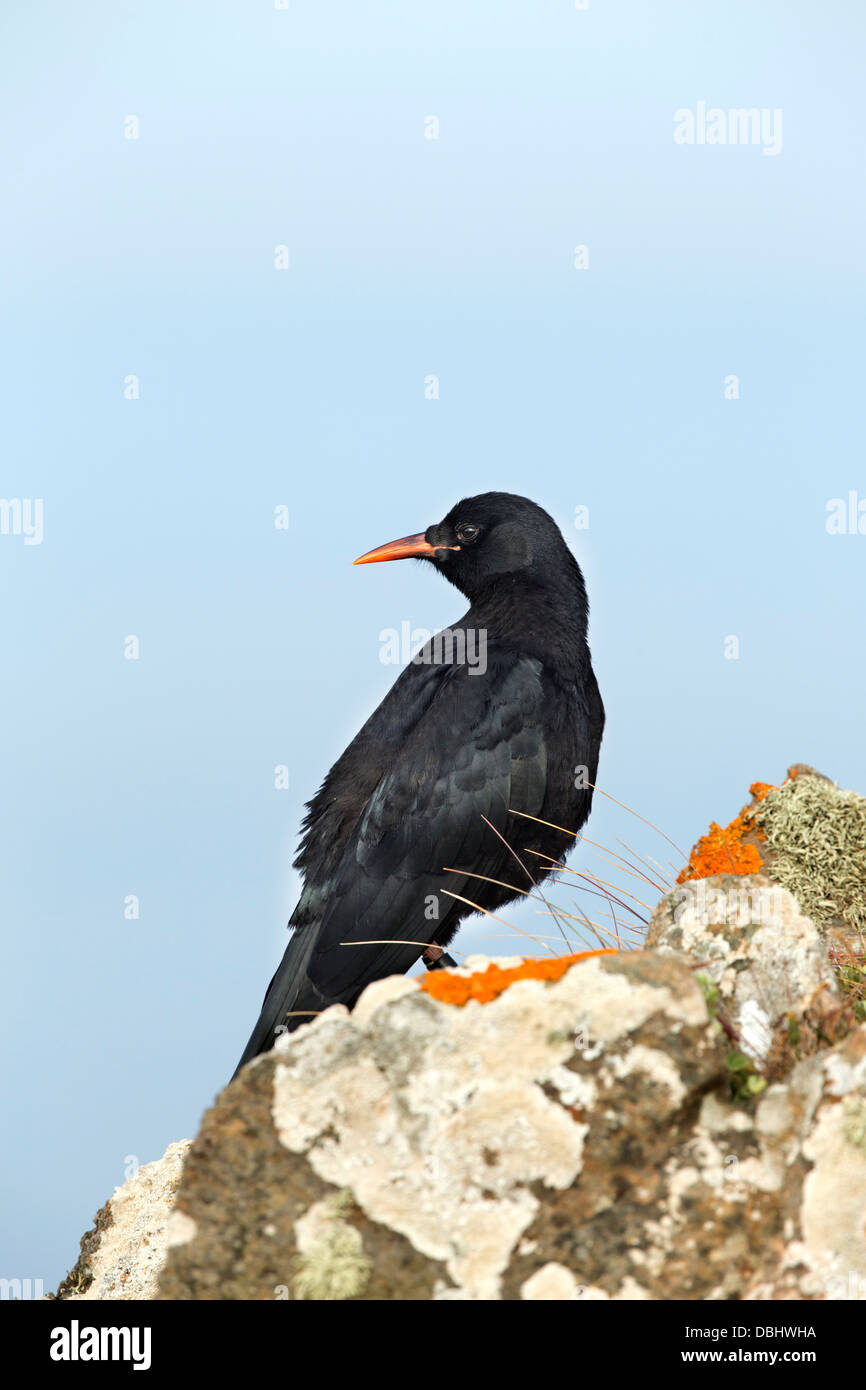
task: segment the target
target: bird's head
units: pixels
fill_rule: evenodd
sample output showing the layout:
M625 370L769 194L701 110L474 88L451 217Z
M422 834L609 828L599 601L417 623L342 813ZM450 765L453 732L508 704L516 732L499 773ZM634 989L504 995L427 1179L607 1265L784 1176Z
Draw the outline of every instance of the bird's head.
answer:
M527 498L507 493L490 492L462 500L439 522L428 527L426 531L393 541L361 555L354 563L361 564L415 557L432 562L436 568L471 600L507 576L522 577L538 586L560 581L564 571L580 572L553 517Z

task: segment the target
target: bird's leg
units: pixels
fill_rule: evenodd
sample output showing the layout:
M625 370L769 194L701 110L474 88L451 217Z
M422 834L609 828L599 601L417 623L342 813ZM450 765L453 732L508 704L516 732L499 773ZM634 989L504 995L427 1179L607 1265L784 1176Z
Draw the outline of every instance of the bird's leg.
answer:
M421 958L424 962L428 970L441 969L456 967L457 963L443 948L437 945L430 945L424 951Z

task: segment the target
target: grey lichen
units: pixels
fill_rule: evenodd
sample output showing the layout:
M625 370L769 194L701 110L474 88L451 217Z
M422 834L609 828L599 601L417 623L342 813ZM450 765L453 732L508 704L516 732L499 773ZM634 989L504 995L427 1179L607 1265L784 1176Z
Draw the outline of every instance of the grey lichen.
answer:
M771 789L754 815L772 855L772 877L792 892L807 915L820 927L840 923L866 934L866 799L851 791L843 791L822 777L800 774L778 788Z

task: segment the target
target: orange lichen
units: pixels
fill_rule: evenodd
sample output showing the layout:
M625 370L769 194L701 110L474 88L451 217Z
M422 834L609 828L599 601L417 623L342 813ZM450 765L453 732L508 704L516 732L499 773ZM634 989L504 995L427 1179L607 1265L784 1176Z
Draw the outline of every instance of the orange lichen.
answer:
M763 802L766 796L769 791L777 789L775 785L761 782L754 782L749 789L751 795L756 798L759 802Z
M440 1001L463 1007L470 999L487 1004L518 980L525 979L558 980L575 963L594 956L617 954L612 948L543 959L526 959L518 966L506 968L491 963L486 969L467 976L457 975L447 970L429 972L421 982L421 989Z
M755 846L743 842L743 836L751 827L751 818L747 807L724 829L713 821L706 836L700 837L690 854L688 865L682 870L676 881L680 884L693 880L723 874L745 875L759 872L762 866L762 860L759 852Z
M724 830L716 823L712 821L708 833L700 838L691 851L688 864L675 881L680 884L693 880L723 874L744 875L759 872L764 865L760 853L755 844L744 842L745 834L766 842L766 835L754 820L755 807L750 805L744 808ZM749 788L751 796L761 804L771 790L778 790L777 785L756 781ZM797 766L792 766L781 786L797 777Z

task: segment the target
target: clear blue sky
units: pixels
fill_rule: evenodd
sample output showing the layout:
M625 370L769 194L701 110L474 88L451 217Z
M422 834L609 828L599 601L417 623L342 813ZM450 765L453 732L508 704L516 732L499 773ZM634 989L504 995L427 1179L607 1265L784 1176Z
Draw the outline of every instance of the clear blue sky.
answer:
M595 665L609 715L599 782L687 847L710 821L735 815L753 779L778 780L791 760L809 760L845 785L865 790L863 596L866 535L828 535L827 501L866 491L862 438L864 175L861 99L865 14L853 1L735 0L723 6L568 0L442 0L437 5L320 0L68 4L7 4L2 23L2 497L44 500L42 544L0 534L2 648L3 1152L0 1276L58 1280L75 1260L79 1238L134 1156L145 1163L190 1133L237 1060L280 952L297 885L290 863L304 800L397 675L378 659L383 628L442 626L462 612L460 595L418 564L351 569L359 552L437 521L460 496L492 488L526 493L557 516L587 573ZM674 112L701 103L782 111L782 150L674 143ZM599 804L588 833L666 857L665 842L609 804ZM457 944L506 952L514 945L477 926ZM274 269L276 245L290 247L290 269ZM126 636L140 638L140 660L124 660ZM574 246L589 246L589 269L574 269ZM290 508L288 532L272 526L277 505ZM274 789L275 765L289 767L289 790ZM589 507L589 530L574 530L577 506ZM127 376L139 377L140 399L124 399ZM424 399L429 374L440 378L439 400ZM425 140L426 117L439 118L439 140ZM141 900L138 921L123 915L130 894ZM124 139L126 117L138 117L139 139ZM723 396L729 375L739 377L739 400Z

